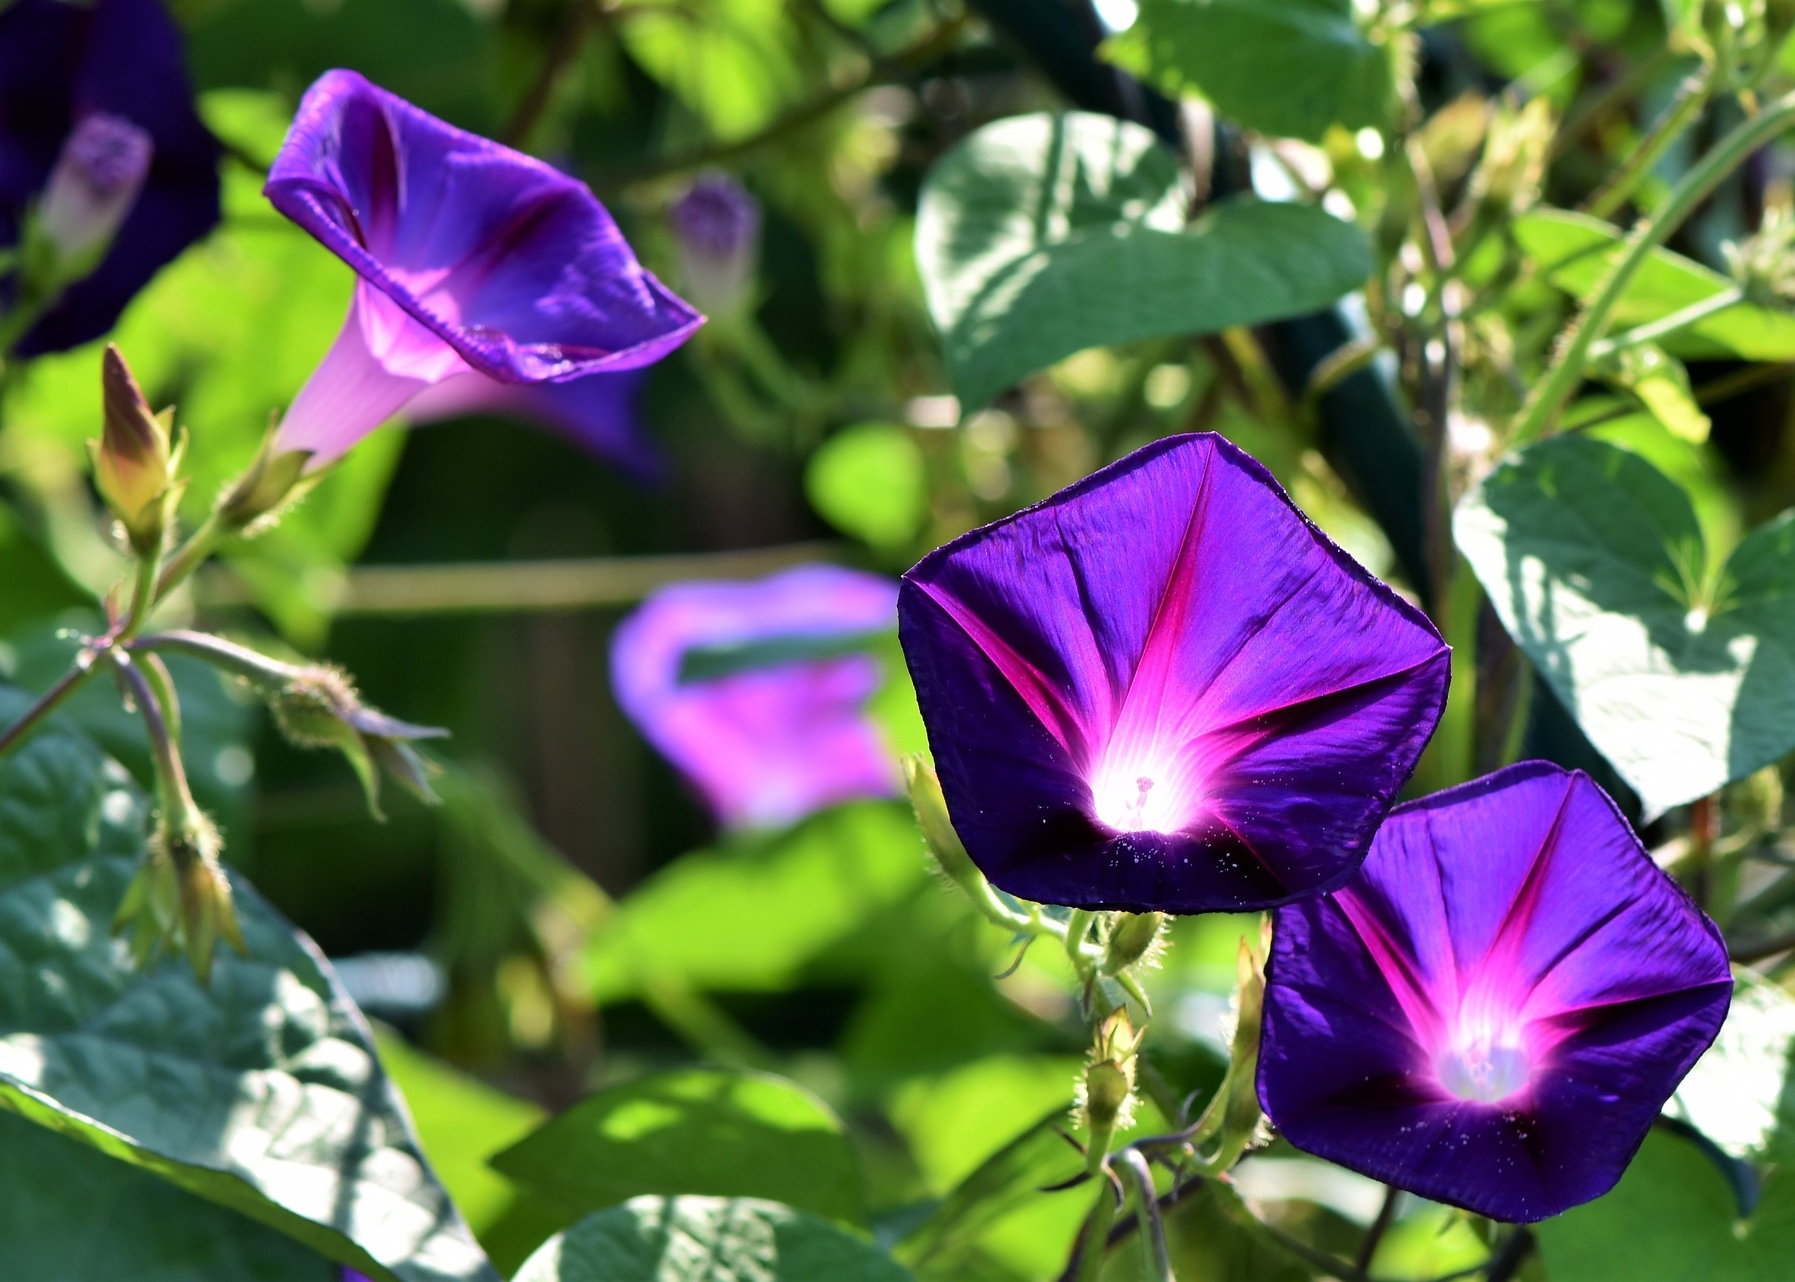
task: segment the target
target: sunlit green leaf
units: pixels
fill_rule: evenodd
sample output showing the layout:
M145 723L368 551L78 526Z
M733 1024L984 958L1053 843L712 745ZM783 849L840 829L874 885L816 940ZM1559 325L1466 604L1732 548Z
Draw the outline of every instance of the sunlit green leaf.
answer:
M1751 1217L1740 1220L1737 1197L1713 1163L1689 1140L1654 1131L1613 1192L1541 1224L1535 1229L1549 1276L1583 1282L1779 1282L1788 1276L1788 1261L1795 1256L1795 1170L1777 1169L1765 1179L1760 1200Z
M905 1282L909 1273L869 1243L824 1219L770 1201L700 1197L642 1197L590 1217L547 1243L520 1270L515 1282Z
M1569 211L1540 209L1518 218L1513 233L1524 251L1543 268L1553 283L1584 300L1593 296L1616 257L1621 253L1621 231L1605 221ZM1795 314L1739 302L1715 312L1660 340L1666 351L1690 357L1731 355L1754 361L1781 361L1795 358ZM1733 288L1735 283L1712 269L1664 248L1654 249L1612 312L1611 332L1657 321Z
M954 385L965 408L975 408L1022 377L1087 347L1184 334L1201 334L1317 310L1362 283L1373 267L1369 247L1361 232L1314 207L1231 200L1211 208L1187 228L1188 195L1181 187L1176 158L1145 128L1100 115L1041 113L1002 120L976 131L934 166L925 182L918 219L916 253L932 315L944 338Z
M110 925L144 848L146 807L126 775L71 729L44 729L0 765L0 1106L143 1169L373 1275L408 1282L485 1281L496 1277L422 1157L397 1093L378 1063L365 1025L315 949L240 879L233 884L248 957L221 949L209 987L201 987L184 961L170 958L137 973ZM0 717L15 718L24 703L7 691Z
M857 1159L839 1120L819 1099L787 1080L764 1074L694 1067L662 1073L601 1092L556 1117L492 1160L499 1171L529 1185L570 1213L582 1214L646 1194L694 1193L728 1197L761 1196L834 1219L858 1221L865 1217L865 1196Z
M1593 743L1639 794L1649 816L1702 796L1783 756L1795 745L1795 518L1782 517L1748 534L1716 574L1709 569L1709 552L1687 495L1642 458L1602 442L1562 436L1536 444L1499 467L1461 503L1455 519L1455 537L1503 622Z
M907 809L887 802L842 807L817 815L787 834L689 854L654 876L624 900L592 948L588 970L596 998L607 1003L637 994L645 977L672 975L701 988L741 991L779 990L791 984L814 957L846 939L872 915L928 886L920 839Z
M1107 57L1173 96L1195 91L1210 101L1223 116L1263 133L1319 141L1331 124L1353 129L1382 126L1388 121L1394 93L1389 50L1367 39L1356 24L1351 0L1145 0L1134 24L1105 47Z
M847 427L826 440L809 461L805 478L807 495L818 512L839 529L879 549L900 549L915 536L927 516L928 490L924 457L910 430L893 423L863 423Z
M1795 1001L1786 990L1748 970L1739 970L1731 1006L1718 1036L1680 1085L1665 1110L1668 1115L1688 1122L1731 1157L1764 1157L1773 1142L1795 1140L1783 1131L1795 1128L1795 1083L1789 1079L1795 1050Z

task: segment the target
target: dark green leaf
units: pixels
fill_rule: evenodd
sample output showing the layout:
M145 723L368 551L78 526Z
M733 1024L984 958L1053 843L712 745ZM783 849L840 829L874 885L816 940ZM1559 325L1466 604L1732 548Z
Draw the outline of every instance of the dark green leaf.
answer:
M524 1265L514 1282L908 1282L910 1274L863 1239L821 1218L768 1200L693 1197L642 1197L592 1216L548 1242Z
M1314 207L1229 200L1185 227L1187 204L1175 159L1144 127L1089 113L1041 114L1003 119L972 134L931 169L922 193L915 250L932 314L945 342L954 385L966 409L975 408L1023 376L1087 347L1217 330L1315 311L1362 283L1373 266L1363 234Z
M1610 223L1586 215L1542 208L1519 218L1513 232L1524 251L1544 268L1552 283L1584 300L1592 297L1621 249L1621 232ZM1661 341L1664 348L1676 354L1693 357L1732 355L1755 361L1795 360L1795 315L1741 302L1705 317ZM1621 330L1656 321L1732 288L1733 281L1701 264L1663 248L1655 249L1613 310L1612 330Z
M214 1279L253 1279L257 1282L339 1282L339 1268L314 1252L263 1225L201 1199L145 1171L5 1113L0 1115L0 1233L6 1277L36 1282L111 1282L209 1282Z
M858 1221L865 1218L864 1190L856 1157L839 1121L821 1101L789 1081L765 1074L696 1068L658 1074L598 1094L580 1103L493 1159L492 1166L576 1215L613 1205L641 1194L697 1193L727 1197L760 1196L836 1219Z
M1389 50L1368 40L1355 23L1351 0L1144 0L1135 24L1105 45L1105 56L1174 97L1193 91L1203 94L1223 116L1263 133L1319 141L1329 126L1380 127L1387 123L1394 95Z
M135 973L110 924L145 846L145 805L124 771L70 729L43 729L0 765L0 1106L273 1227L326 1256L401 1282L445 1282L496 1278L421 1155L397 1092L381 1069L365 1025L315 949L241 880L233 884L249 956L221 949L208 989L177 959ZM0 696L0 720L17 716L23 701L9 691Z
M1592 742L1639 794L1648 816L1709 793L1784 756L1795 744L1795 517L1780 518L1750 533L1718 572L1710 569L1708 549L1687 495L1642 458L1602 442L1562 436L1536 444L1502 464L1461 504L1455 519L1455 537L1504 623Z

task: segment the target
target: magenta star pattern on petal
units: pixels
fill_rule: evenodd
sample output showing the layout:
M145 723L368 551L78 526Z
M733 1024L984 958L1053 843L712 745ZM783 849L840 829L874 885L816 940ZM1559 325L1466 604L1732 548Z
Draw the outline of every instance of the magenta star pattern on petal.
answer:
M557 385L652 364L682 343L703 319L640 265L606 210L584 185L539 160L448 125L350 72L328 72L307 91L265 189L271 202L354 268L359 277L350 315L329 353L296 398L279 428L276 450L311 450L314 468L334 459L424 391L449 380L483 379L501 384Z
M1342 885L1362 860L1372 833L1408 777L1444 708L1450 652L1424 616L1361 567L1303 518L1260 464L1215 434L1164 438L1016 516L972 532L927 556L903 578L899 628L951 816L971 858L997 887L1039 903L1184 913L1261 908Z
M1299 1148L1424 1196L1507 1221L1534 1222L1601 1195L1616 1183L1666 1100L1719 1030L1733 989L1726 949L1717 928L1651 859L1606 794L1584 774L1532 761L1392 811L1358 877L1337 893L1278 909L1268 972L1258 1086L1267 1117Z
M864 707L882 682L879 662L855 647L894 624L896 585L882 577L830 566L804 566L755 582L686 582L660 589L619 626L612 643L613 686L622 709L658 749L691 780L724 825L735 828L782 828L823 807L850 800L896 795L900 783L896 760ZM743 660L719 676L688 672L695 654L733 652Z

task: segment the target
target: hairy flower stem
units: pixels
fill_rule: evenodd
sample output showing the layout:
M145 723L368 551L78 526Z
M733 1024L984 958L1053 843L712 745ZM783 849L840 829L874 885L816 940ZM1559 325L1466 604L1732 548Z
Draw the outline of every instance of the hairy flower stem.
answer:
M115 652L113 663L138 707L152 751L157 795L164 822L172 826L177 825L195 813L196 809L182 762L177 739L171 728L174 717L166 712L161 698L151 681L126 652Z
M1687 77L1680 86L1676 100L1655 122L1624 165L1612 175L1585 204L1584 211L1605 220L1620 209L1665 152L1699 116L1713 93L1718 74L1715 66L1707 65Z
M1545 433L1581 380L1595 344L1604 336L1613 312L1632 281L1653 253L1701 204L1728 175L1758 149L1795 124L1795 93L1775 100L1758 115L1740 124L1682 177L1657 214L1639 220L1624 242L1624 253L1604 277L1596 295L1560 336L1557 356L1527 402L1511 434L1510 444L1521 445Z
M211 556L229 531L219 513L214 510L185 541L162 569L155 588L154 599L159 601L165 598Z

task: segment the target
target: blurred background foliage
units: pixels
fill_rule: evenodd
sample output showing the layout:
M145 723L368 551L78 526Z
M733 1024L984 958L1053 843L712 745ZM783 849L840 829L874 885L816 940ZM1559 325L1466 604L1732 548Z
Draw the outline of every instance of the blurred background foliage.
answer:
M195 440L189 517L200 515L328 345L350 296L349 271L261 200L260 181L301 91L323 69L348 65L448 121L534 151L591 183L650 267L680 285L669 207L701 173L731 173L764 208L752 299L651 372L641 412L666 465L658 484L640 485L555 436L484 418L376 434L272 534L234 549L182 606L214 624L341 662L380 708L449 729L440 809L395 796L378 826L340 761L297 751L204 670L180 671L196 787L228 831L228 856L334 959L365 1008L392 1025L381 1043L443 1177L502 1269L586 1208L541 1190L489 1158L594 1088L695 1061L780 1071L838 1112L866 1186L822 1211L862 1220L928 1278L1050 1278L1063 1265L1084 1201L1031 1194L1077 1163L1048 1125L1066 1106L1084 1036L1063 962L1011 950L926 872L913 820L897 801L845 805L778 834L725 834L617 710L607 678L607 639L641 589L611 558L766 550L766 563L823 557L894 573L943 540L1036 500L1160 434L1215 429L1262 459L1315 521L1371 569L1427 603L1469 581L1444 535L1444 502L1486 471L1588 277L1560 265L1588 227L1528 211L1586 205L1673 103L1691 65L1684 7L1645 0L1435 0L1366 6L1214 0L1236 43L1182 35L1188 4L1121 0L175 0L204 117L227 145L225 223L136 299L115 334L154 404L176 403ZM924 176L951 147L993 119L1068 105L1126 116L1180 145L1201 189L1316 205L1362 229L1373 252L1366 288L1333 314L1077 351L982 403L960 403L912 249ZM1681 346L1652 371L1617 369L1568 413L1587 434L1648 458L1686 490L1715 556L1795 498L1789 383L1795 349L1766 323ZM33 361L7 385L0 448L0 674L39 689L67 662L66 628L120 564L99 535L82 446L98 424L97 347ZM1159 1008L1141 1128L1156 1127L1219 1080L1237 940L1257 921L1183 920L1151 991ZM1497 644L1461 646L1453 709L1414 786L1429 792L1523 750L1606 770L1497 634ZM1369 1182L1278 1149L1244 1167L1239 1187L1284 1228L1348 1253L1379 1205ZM1791 203L1789 154L1768 148L1719 188L1670 243L1685 259L1725 273L1727 249ZM1219 1185L1180 1208L1173 1243L1183 1279L1302 1276L1248 1233ZM579 609L497 609L416 568L554 562L594 566L595 586ZM1415 1205L1380 1246L1378 1277L1431 1278L1481 1261L1489 1247L1469 1219ZM1649 211L1739 109L1717 97L1641 176L1624 207ZM1311 76L1263 28L1283 21L1333 23L1357 52ZM924 746L894 638L875 712L895 752ZM110 692L93 689L73 712L128 764L142 757ZM968 1176L1005 1196L910 1234ZM1470 588L1442 627L1460 644L1497 626ZM1456 336L1448 404L1434 348L1447 310ZM1651 276L1636 317L1663 315L1678 286ZM1423 449L1436 451L1451 494L1423 490ZM1515 732L1493 750L1476 730L1500 715ZM1170 100L1199 82L1213 105ZM1649 836L1682 840L1676 815Z

